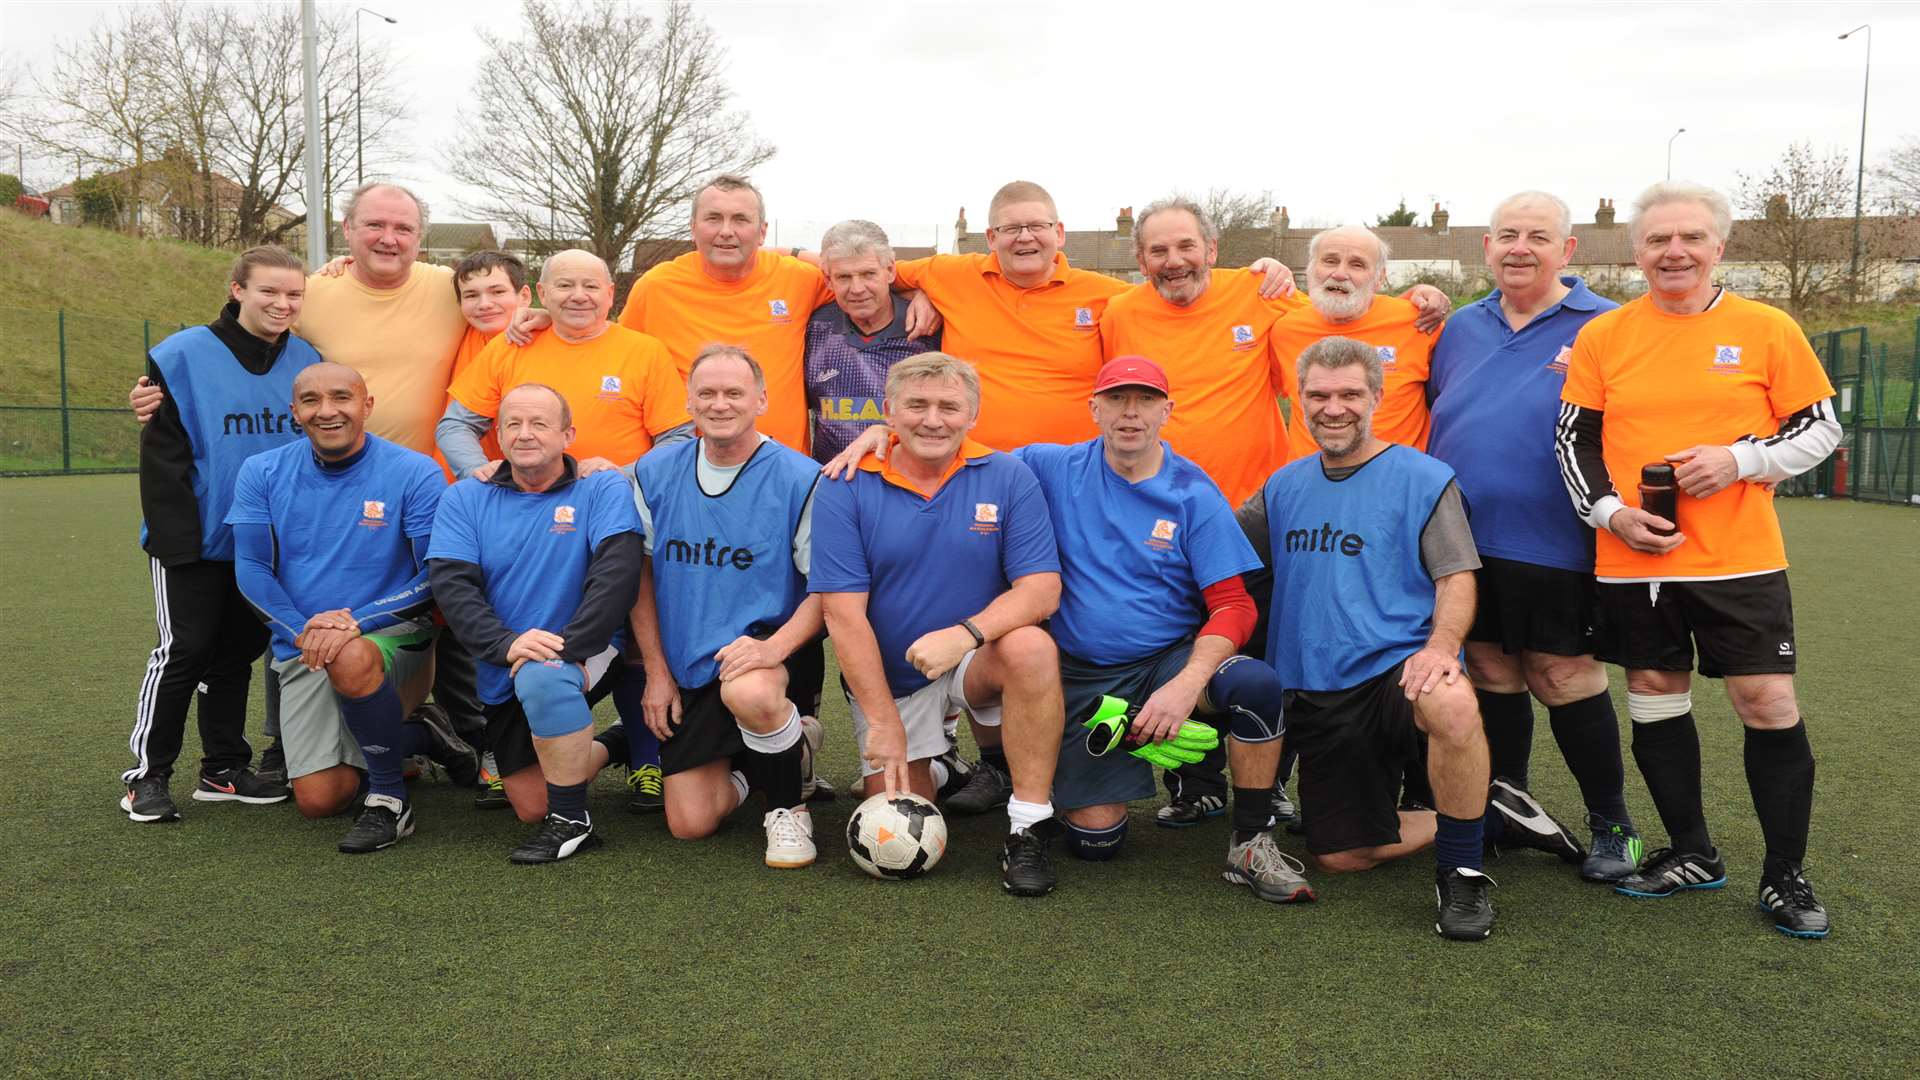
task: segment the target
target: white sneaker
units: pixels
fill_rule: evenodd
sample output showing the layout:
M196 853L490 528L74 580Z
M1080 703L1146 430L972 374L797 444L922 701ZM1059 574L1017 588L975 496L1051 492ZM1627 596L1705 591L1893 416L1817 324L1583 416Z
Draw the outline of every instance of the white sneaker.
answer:
M812 838L812 821L810 812L803 808L796 810L781 808L766 813L762 822L767 834L765 864L770 867L785 869L800 868L810 865L816 860L817 850Z

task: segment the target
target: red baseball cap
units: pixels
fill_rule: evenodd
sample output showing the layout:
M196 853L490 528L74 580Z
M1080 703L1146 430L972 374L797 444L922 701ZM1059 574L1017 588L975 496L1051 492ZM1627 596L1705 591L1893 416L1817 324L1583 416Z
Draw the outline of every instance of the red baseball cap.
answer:
M1143 356L1131 355L1117 357L1100 368L1093 393L1098 394L1117 387L1135 386L1155 390L1170 397L1169 385L1165 372L1157 363Z

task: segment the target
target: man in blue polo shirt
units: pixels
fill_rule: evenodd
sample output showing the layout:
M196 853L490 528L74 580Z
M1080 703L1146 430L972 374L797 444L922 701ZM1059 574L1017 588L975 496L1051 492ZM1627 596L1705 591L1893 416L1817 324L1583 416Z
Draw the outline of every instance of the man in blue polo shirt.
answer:
M979 419L979 380L970 364L934 351L896 363L888 373L885 404L891 451L884 462L865 460L849 483L824 484L817 490L810 591L823 594L823 612L850 695L869 794L909 790L931 800L936 793L930 762L948 749L945 716L963 707L980 723L1000 727L1015 790L1008 804L1010 831L1002 853L1003 885L1013 895L1036 896L1052 891L1056 878L1046 848L1055 830L1050 793L1060 739L1061 702L1057 650L1040 624L1059 604L1060 568L1045 500L1031 471L1010 456L990 450L966 438Z
M1281 747L1283 687L1271 667L1238 654L1255 625L1256 611L1239 575L1262 566L1219 488L1204 472L1158 438L1174 407L1165 371L1145 356L1120 356L1103 365L1096 378L1089 409L1102 435L1077 445L1031 444L1013 453L1034 472L1047 499L1062 564L1062 596L1050 629L1059 647L1066 727L1052 793L1070 853L1082 859L1107 861L1119 853L1127 832L1127 803L1155 793L1150 762L1122 750L1106 729L1084 727L1108 695L1129 703L1131 741L1148 744L1174 738L1195 713L1228 718L1235 820L1224 876L1272 903L1313 899L1299 865L1279 851L1272 838L1271 796Z
M234 528L237 586L268 625L281 692L281 736L295 802L307 817L329 816L351 805L367 778L361 814L338 848L345 853L369 853L392 845L415 829L403 774L405 758L419 753L446 764L456 781L469 786L478 776L478 756L432 709L406 719L430 689L434 637L425 556L445 478L432 458L365 433L374 403L360 374L343 365L323 362L305 368L293 383L292 414L307 438L250 458L241 469L227 522Z
M1483 244L1496 291L1454 315L1434 349L1428 385L1433 420L1429 454L1451 466L1469 507L1482 565L1476 573L1478 608L1464 648L1484 723L1495 785L1526 789L1534 720L1528 690L1547 707L1554 737L1583 794L1593 842L1580 871L1590 881L1616 881L1636 868L1642 846L1625 805L1623 765L1617 721L1604 668L1592 655L1595 619L1594 532L1571 509L1552 446L1568 358L1575 336L1589 320L1617 305L1592 293L1580 278L1560 275L1576 248L1566 203L1542 191L1512 195L1495 209Z
M626 667L615 662L639 583L641 544L630 486L618 469L579 476L577 464L565 451L575 433L565 398L548 385L529 383L511 389L500 401L496 427L505 462L488 480L466 479L448 489L440 504L428 553L431 588L450 626L479 660L479 693L488 718L487 741L499 764L508 799L523 820L541 824L509 857L513 863L552 863L600 843L584 802L592 776L614 759L611 746L592 737L593 717L585 695L602 678L621 677Z
M777 868L802 868L815 860L811 815L802 799L802 714L787 694L795 655L821 636L820 600L807 593L813 491L820 478L816 462L757 431L756 422L768 407L764 372L744 348L710 344L693 359L688 375L688 410L701 432L699 440L649 453L632 467L635 504L643 523L646 553L632 620L646 672L643 706L647 724L660 739L667 826L678 839L708 837L756 789L765 797L766 865Z

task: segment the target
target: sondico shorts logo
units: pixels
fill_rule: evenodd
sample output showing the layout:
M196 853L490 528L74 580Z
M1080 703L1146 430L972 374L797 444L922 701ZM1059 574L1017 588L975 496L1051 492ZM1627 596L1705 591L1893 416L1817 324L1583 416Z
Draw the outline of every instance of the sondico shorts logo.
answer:
M575 512L575 506L562 504L555 507L553 514L553 524L550 528L550 532L558 534L574 532Z
M363 500L363 506L362 517L359 523L362 527L375 528L385 527L388 523L385 519L385 506L383 501Z
M1152 527L1149 539L1146 542L1147 546L1156 550L1170 550L1177 528L1177 523L1166 519L1156 519Z
M1718 372L1737 372L1741 370L1742 362L1741 354L1742 350L1740 346L1722 345L1716 345L1711 369Z
M1254 333L1252 327L1247 324L1238 324L1231 327L1231 336L1233 347L1237 350L1249 348L1254 344Z
M985 533L997 532L999 528L999 506L994 503L975 503L974 523L970 527L970 531Z

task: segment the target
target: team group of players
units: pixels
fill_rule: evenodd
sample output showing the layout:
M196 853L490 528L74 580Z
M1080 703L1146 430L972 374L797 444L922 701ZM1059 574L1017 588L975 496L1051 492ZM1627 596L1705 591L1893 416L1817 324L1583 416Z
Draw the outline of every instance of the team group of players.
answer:
M1432 847L1439 934L1472 941L1492 932L1488 852L1540 848L1632 897L1723 887L1729 876L1705 826L1689 673L1722 678L1746 730L1746 770L1766 844L1759 904L1783 933L1824 937L1829 922L1803 872L1814 764L1793 692L1794 638L1772 486L1820 462L1837 442L1831 385L1791 319L1712 284L1731 218L1724 197L1691 184L1656 184L1637 201L1631 234L1648 295L1618 307L1563 273L1576 246L1564 202L1526 191L1495 209L1485 248L1496 291L1451 317L1434 289L1385 296L1387 244L1365 228L1333 228L1312 239L1304 296L1278 261L1216 270L1217 238L1201 207L1177 198L1150 205L1136 220L1137 286L1069 266L1054 201L1034 183L1008 183L989 205L988 252L896 262L882 230L857 220L829 229L819 254L765 250L765 202L744 177L721 176L693 200L693 252L647 271L614 321L611 273L589 252L559 252L541 266L538 310L511 255L479 252L452 270L415 262L426 208L404 188L366 185L344 214L351 258L314 275L277 248L242 255L222 317L157 345L132 402L144 419L141 488L160 637L141 687L122 807L136 822L178 819L168 784L196 687L204 757L194 799L297 803L308 816L356 812L341 851L376 852L414 830L405 769L417 755L496 788L533 831L510 858L551 863L601 842L585 794L599 769L621 765L677 838L705 837L758 791L770 867L810 865L825 638L832 638L870 793L911 791L963 813L1007 807L1003 886L1024 897L1054 889L1053 842L1086 861L1123 851L1130 802L1152 796L1159 765L1174 796L1159 824L1232 814L1223 877L1272 902L1313 899L1303 866L1275 843L1297 759L1300 833L1321 872L1353 872ZM1587 804L1584 843L1527 792L1535 696ZM1626 806L1620 738L1602 661L1626 667L1633 750L1671 844L1647 853ZM273 761L256 772L242 731L251 663L268 644ZM1644 509L1632 480L1656 462L1672 466L1677 521ZM595 735L591 704L610 694L622 721ZM964 716L980 760L956 752Z

